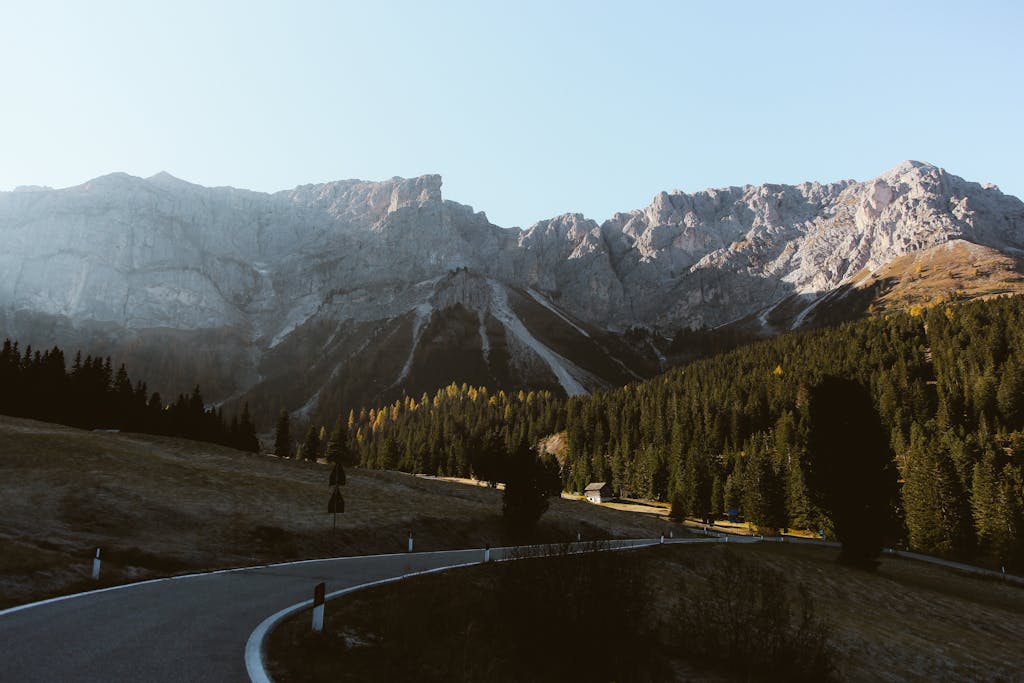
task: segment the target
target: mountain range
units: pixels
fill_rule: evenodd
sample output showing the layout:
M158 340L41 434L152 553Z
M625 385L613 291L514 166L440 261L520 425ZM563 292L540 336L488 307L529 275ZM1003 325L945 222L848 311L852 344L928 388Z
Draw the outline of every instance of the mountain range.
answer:
M1024 254L1024 203L992 186L969 182L928 163L907 161L869 181L732 187L691 193L661 191L648 206L597 222L578 214L563 214L524 229L498 227L473 208L442 198L440 175L372 182L353 180L307 185L272 194L195 185L163 173L144 179L116 172L67 189L23 188L0 194L0 336L114 357L167 395L187 390L199 378L206 398L229 407L247 399L264 427L281 407L323 424L345 409L432 390L454 381L512 390L542 388L573 395L652 376L715 339L751 338L847 320L872 311L1024 291L1020 268Z

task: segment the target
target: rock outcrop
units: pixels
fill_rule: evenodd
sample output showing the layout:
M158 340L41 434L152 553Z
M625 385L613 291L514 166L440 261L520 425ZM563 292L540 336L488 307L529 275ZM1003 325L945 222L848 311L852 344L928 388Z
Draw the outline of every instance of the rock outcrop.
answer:
M417 350L437 339L450 346L472 327L474 361L449 374L510 387L543 386L572 393L651 374L662 366L660 340L680 329L714 327L745 318L776 330L808 323L810 312L825 295L864 280L899 258L957 240L985 247L1017 263L1024 251L1024 204L994 187L971 183L926 163L905 162L870 181L734 187L692 193L662 192L646 208L618 214L600 224L577 213L558 216L521 231L494 226L483 213L442 198L440 175L372 182L340 181L271 194L194 185L165 174L143 179L116 173L67 189L36 188L0 194L0 333L38 344L58 343L122 356L166 390L189 370L209 379L215 399L280 396L287 407L327 413L344 404L422 390L445 373L425 372L416 364L444 356ZM626 341L625 330L649 329L648 338ZM356 389L354 376L371 386ZM407 383L428 376L419 387Z

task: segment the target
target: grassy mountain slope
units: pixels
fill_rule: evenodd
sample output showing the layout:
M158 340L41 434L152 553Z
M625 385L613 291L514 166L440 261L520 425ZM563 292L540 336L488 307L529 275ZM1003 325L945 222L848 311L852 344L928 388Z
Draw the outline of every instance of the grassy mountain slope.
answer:
M95 587L88 577L95 547L103 548L103 585L190 571L331 555L331 517L326 514L328 466L248 454L209 444L149 435L97 433L16 418L0 418L0 607ZM338 555L404 551L408 531L414 531L417 550L470 547L502 543L501 491L399 474L355 469L343 491L348 511L339 517L334 551ZM665 527L656 519L599 508L582 502L553 499L537 531L537 540L572 538L578 530L589 536L654 536Z
M572 632L526 652L518 639L497 643L484 639L490 620L514 618L490 610L501 605L501 591L519 589L548 595L564 557L467 568L371 589L329 602L325 635L310 635L308 611L295 615L272 635L268 654L276 681L401 679L412 672L421 680L563 680L566 667L582 678L608 681L614 670L622 677L614 680L701 681L792 680L779 672L754 662L750 645L767 642L770 636L757 627L782 621L781 613L757 613L756 604L748 601L753 585L738 585L734 579L779 577L779 588L804 591L831 644L829 658L840 681L1016 681L1024 667L1024 654L1014 645L1024 638L1024 590L899 558L884 557L876 573L856 570L834 563L834 549L776 544L738 545L664 546L614 555L618 564L602 575L600 566L586 567L584 563L605 558L574 558L576 574L591 580L569 586L578 599L575 605L548 603L543 607L553 620L577 614L587 635L572 642ZM726 624L734 624L712 648L694 654L682 634L693 600L710 603ZM607 614L607 593L626 592L645 604L634 625L643 635L630 641L631 631L615 628L624 614ZM744 643L731 656L729 635ZM784 605L796 613L798 599Z

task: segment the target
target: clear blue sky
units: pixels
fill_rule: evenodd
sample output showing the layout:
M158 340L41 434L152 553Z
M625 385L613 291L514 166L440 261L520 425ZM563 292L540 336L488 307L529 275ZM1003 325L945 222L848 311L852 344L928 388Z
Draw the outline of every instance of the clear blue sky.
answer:
M523 225L574 210L601 221L616 211L642 207L660 190L811 180L868 179L907 158L930 161L968 179L996 183L1006 192L1024 197L1024 2L906 2L502 2L90 2L7 2L0 25L0 190L23 184L72 185L115 170L145 176L164 170L192 182L274 191L309 182L441 173L446 197L483 209L498 225Z

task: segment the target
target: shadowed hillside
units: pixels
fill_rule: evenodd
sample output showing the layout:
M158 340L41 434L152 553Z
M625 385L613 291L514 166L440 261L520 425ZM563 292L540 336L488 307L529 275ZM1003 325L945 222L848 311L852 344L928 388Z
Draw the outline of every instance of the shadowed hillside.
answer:
M329 466L249 454L214 445L158 436L98 433L15 418L0 418L0 607L95 587L88 577L95 547L103 548L103 585L190 571L332 555L331 518L327 513ZM340 555L404 551L408 532L414 531L417 550L472 547L502 543L501 491L415 477L398 473L354 469L344 490L347 512L339 516L334 552ZM644 516L603 509L580 502L554 499L536 531L536 540L563 540L582 532L587 537L654 537L666 524Z

